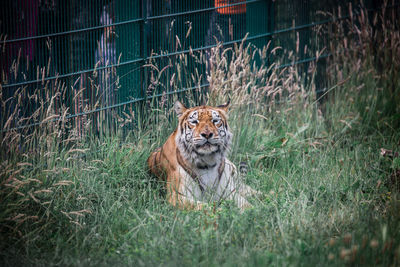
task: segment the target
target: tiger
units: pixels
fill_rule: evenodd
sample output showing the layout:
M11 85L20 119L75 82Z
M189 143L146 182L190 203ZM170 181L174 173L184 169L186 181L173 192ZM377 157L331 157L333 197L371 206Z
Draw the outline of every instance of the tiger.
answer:
M233 135L228 125L227 117L229 102L215 107L205 105L188 108L178 100L173 106L179 121L177 127L162 146L151 153L147 161L148 168L151 174L166 182L166 194L167 200L172 206L183 209L203 210L207 203L213 202L219 204L224 200L231 200L242 210L252 206L248 201L249 196L260 193L242 182L235 166L226 156L230 149Z

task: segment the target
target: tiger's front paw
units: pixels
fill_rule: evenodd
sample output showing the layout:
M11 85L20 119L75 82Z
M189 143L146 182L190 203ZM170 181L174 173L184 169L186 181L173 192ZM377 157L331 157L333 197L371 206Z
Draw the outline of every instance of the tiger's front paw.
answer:
M242 198L238 201L238 203L239 201L238 206L241 211L242 212L247 209L249 209L253 207L253 205L249 203L246 199Z

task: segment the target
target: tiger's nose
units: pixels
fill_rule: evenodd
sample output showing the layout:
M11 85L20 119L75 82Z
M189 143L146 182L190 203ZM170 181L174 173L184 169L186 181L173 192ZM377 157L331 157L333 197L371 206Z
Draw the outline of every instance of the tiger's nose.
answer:
M209 131L208 131L201 133L201 136L207 139L211 138L213 135L213 133Z

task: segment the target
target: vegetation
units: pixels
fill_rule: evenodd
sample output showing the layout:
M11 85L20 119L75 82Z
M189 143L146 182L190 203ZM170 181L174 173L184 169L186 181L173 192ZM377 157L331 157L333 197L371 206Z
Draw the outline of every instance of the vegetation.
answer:
M315 86L316 65L310 64L307 76L299 76L297 66L281 68L264 64L268 49L250 54L250 46L238 46L228 52L217 46L212 53L210 82L212 86L206 99L212 104L224 102L228 96L233 100L229 122L235 137L230 157L237 165L244 160L249 167L244 179L255 188L263 192L263 197L252 199L253 207L241 213L232 203L225 202L217 209L212 203L203 211L176 210L167 203L163 195L163 184L148 175L145 162L151 151L164 142L176 125L173 115L164 102L155 103L150 115L143 119L133 112L120 121L121 131L133 123L136 129L123 138L119 134L97 138L89 134L82 136L62 116L55 119L52 97L43 102L36 115L43 123L28 130L15 129L1 134L0 200L0 264L67 265L218 265L331 265L356 264L400 265L400 161L396 154L400 149L400 97L399 56L400 40L395 18L388 13L377 15L370 23L365 13L336 23L333 34L332 55L328 62L329 87L324 95L317 96ZM259 57L259 64L251 64L255 57Z

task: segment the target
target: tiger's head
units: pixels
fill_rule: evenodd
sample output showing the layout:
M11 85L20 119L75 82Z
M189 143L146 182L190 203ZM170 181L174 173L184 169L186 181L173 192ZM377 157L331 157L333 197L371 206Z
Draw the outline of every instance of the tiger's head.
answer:
M175 103L175 111L179 119L179 121L176 138L177 145L182 153L193 163L199 166L203 164L208 164L208 162L200 158L207 158L212 161L212 157L219 157L224 156L230 147L232 136L227 121L227 112L229 103L215 107L207 106L199 106L191 108L186 108L181 102L177 101Z

